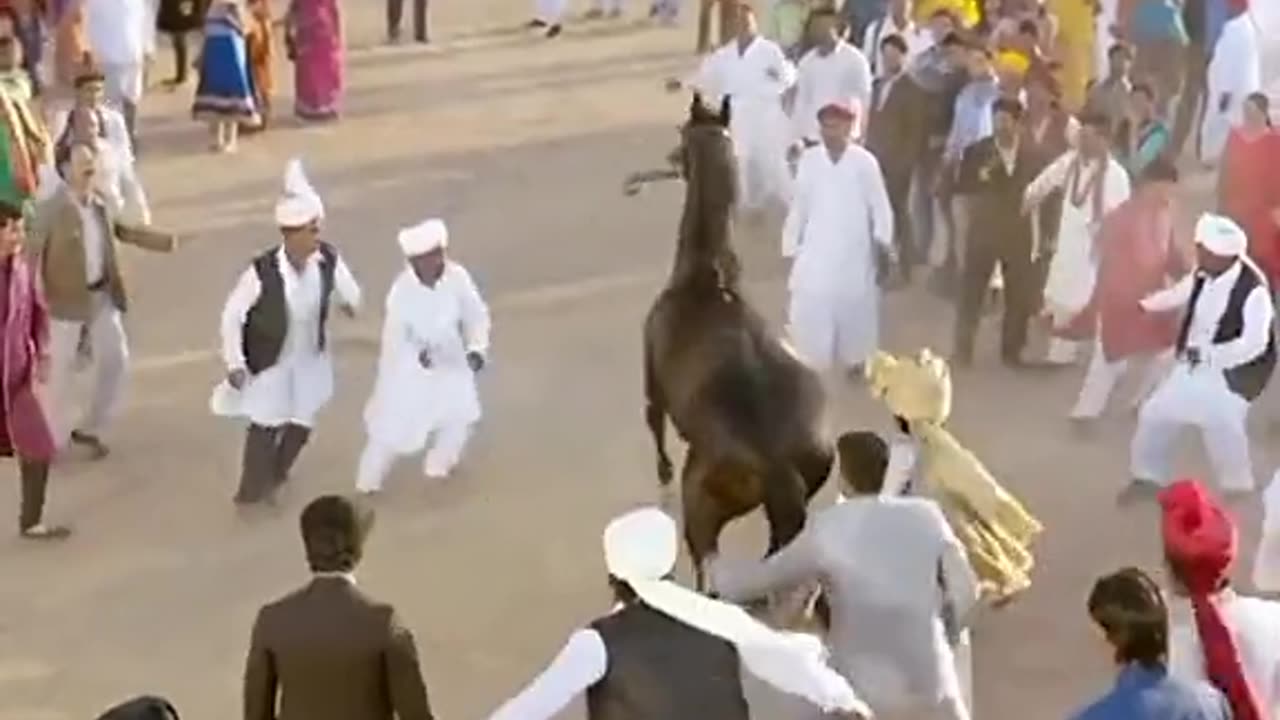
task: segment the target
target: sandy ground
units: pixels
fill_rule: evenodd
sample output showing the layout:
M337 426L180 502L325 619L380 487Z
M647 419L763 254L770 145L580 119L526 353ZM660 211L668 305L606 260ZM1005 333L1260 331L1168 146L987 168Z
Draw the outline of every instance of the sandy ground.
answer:
M689 68L692 29L660 30L625 23L572 27L553 44L516 30L528 8L513 0L443 3L435 19L440 48L379 48L381 7L365 0L350 9L349 111L337 126L303 129L285 118L265 137L248 139L236 157L207 156L203 131L187 118L187 94L149 96L145 107L143 172L161 223L192 234L176 257L128 255L135 306L128 319L134 357L129 401L110 437L115 453L100 465L71 460L55 469L50 516L74 522L80 534L68 545L47 548L0 540L0 717L4 720L86 720L125 696L146 691L167 695L193 720L224 720L238 713L241 665L255 609L307 579L296 533L296 512L316 493L350 490L363 434L361 410L371 384L382 297L400 261L394 231L436 213L451 222L454 254L477 276L496 313L493 361L483 380L486 419L461 473L445 484L428 484L408 461L393 476L359 581L373 593L394 601L417 634L434 705L440 718L480 718L548 661L572 627L607 609L598 537L605 522L618 511L657 500L652 451L641 417L639 357L641 317L669 265L680 197L674 186L626 200L618 190L626 172L654 164L668 149L685 100L662 93L661 79ZM1095 575L1131 563L1155 565L1157 542L1154 510L1117 511L1111 497L1124 479L1132 417L1119 410L1092 444L1071 440L1063 418L1078 386L1078 372L1050 378L1010 375L994 362L995 327L985 329L979 369L959 375L955 429L1047 524L1035 588L1014 607L983 617L976 632L978 718L1060 718L1108 682L1107 658L1082 609ZM221 372L214 353L217 316L224 294L249 256L276 240L269 214L285 159L302 153L328 207L327 238L340 246L367 292L361 318L337 324L338 391L279 511L240 516L231 507L242 430L207 413L207 393ZM889 300L886 344L898 350L949 346L951 309L920 290ZM782 313L782 267L772 232L739 237L754 296L776 321ZM834 426L887 428L885 413L857 387L839 384L833 391ZM730 549L745 554L762 550L759 517L731 529ZM792 717L756 692L762 719ZM1259 508L1245 505L1247 548L1255 539ZM1259 470L1275 466L1260 434L1255 445ZM16 492L0 494L0 516L16 516ZM1188 442L1187 469L1204 467L1198 443ZM286 74L280 105L289 108Z

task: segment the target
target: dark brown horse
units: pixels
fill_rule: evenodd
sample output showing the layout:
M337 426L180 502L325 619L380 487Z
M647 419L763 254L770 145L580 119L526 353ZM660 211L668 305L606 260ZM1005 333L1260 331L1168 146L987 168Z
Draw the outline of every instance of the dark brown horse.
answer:
M676 156L687 187L675 261L670 278L648 314L644 330L644 380L647 422L656 444L659 481L667 488L674 468L664 445L667 416L688 446L681 480L685 537L696 571L699 590L705 587L703 562L717 551L719 533L726 524L763 504L770 526L770 554L789 542L804 526L808 499L822 487L832 466L832 450L823 433L824 394L819 378L796 358L745 299L739 285L739 263L730 241L736 189L736 168L729 132L729 107L726 101L718 113L708 110L695 95Z

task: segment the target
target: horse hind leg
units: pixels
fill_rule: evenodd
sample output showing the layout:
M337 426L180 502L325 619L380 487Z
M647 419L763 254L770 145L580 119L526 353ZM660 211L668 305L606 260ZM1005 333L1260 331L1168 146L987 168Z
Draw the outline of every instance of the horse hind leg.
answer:
M778 464L768 470L763 476L764 508L769 525L770 540L767 554L772 555L796 537L802 530L806 520L807 494L804 480L794 467L788 464Z
M818 493L827 482L835 463L833 449L820 443L800 453L795 462L797 472L801 475L805 489L805 497L807 501Z
M706 575L706 562L718 554L718 537L727 521L720 509L716 499L709 491L708 484L713 466L691 447L687 454L682 472L681 484L683 513L684 536L695 574L695 589L699 592L708 591L708 579Z

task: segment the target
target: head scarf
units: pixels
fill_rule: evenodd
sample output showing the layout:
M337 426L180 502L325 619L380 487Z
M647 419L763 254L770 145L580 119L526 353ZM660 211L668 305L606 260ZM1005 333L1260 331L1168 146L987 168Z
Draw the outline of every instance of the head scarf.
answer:
M1197 632L1203 649L1207 677L1228 698L1235 720L1264 720L1258 697L1246 678L1238 649L1216 601L1216 595L1223 586L1236 556L1238 540L1236 525L1228 514L1196 480L1177 481L1161 493L1163 543L1166 557L1171 570L1187 590L1193 606Z
M448 229L443 220L431 218L415 226L403 229L399 232L398 241L402 251L406 257L413 257L431 252L436 249L448 246Z
M319 196L311 185L306 176L300 159L294 158L288 162L284 176L282 193L275 206L275 220L280 227L291 228L301 227L324 217L324 206Z
M1195 242L1213 254L1226 257L1236 257L1245 255L1248 247L1248 238L1243 229L1234 221L1228 217L1211 213L1204 213L1195 226Z
M783 691L808 697L815 682L820 683L823 711L839 710L870 716L869 708L858 698L847 681L825 664L825 652L820 642L811 636L774 631L751 617L739 607L718 601L688 590L665 578L673 571L678 553L678 536L675 522L658 508L647 507L622 515L608 525L603 536L606 565L610 575L627 583L645 605L692 627L727 641L735 646L743 663L751 673Z

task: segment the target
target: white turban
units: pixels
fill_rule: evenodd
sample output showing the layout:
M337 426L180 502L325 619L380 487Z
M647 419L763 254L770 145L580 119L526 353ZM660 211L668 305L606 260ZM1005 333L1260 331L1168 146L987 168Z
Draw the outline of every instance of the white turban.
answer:
M301 227L324 217L324 207L322 201L309 182L304 172L300 159L294 158L288 163L284 176L283 191L275 206L275 216L277 224L282 227L291 228Z
M1236 257L1245 255L1248 247L1247 235L1241 227L1228 217L1209 213L1205 213L1200 217L1195 228L1195 242L1213 254L1226 257Z
M817 638L804 634L778 632L757 621L740 608L696 593L664 579L674 568L678 552L678 535L675 522L658 508L648 507L631 512L614 519L605 530L603 540L607 570L612 576L627 583L644 604L688 625L732 643L744 664L751 673L782 691L808 698L822 698L822 710L854 712L870 717L870 710L858 697L845 679L825 664L825 649Z
M403 253L407 257L412 257L428 253L436 249L448 246L448 229L443 220L431 218L415 226L403 229L398 233L398 241Z

